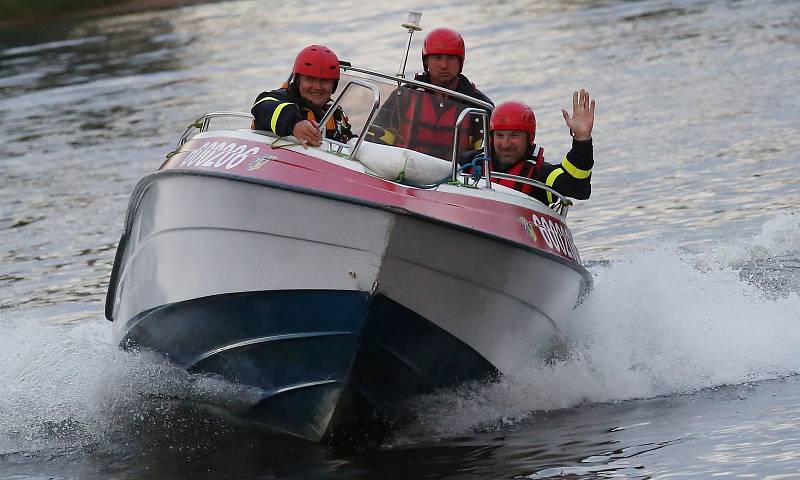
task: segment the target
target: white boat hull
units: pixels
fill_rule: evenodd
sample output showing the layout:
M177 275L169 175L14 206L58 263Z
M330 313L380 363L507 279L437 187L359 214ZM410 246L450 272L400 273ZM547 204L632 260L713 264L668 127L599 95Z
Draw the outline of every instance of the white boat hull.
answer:
M410 395L511 371L545 352L559 319L566 317L591 281L586 271L552 254L405 211L313 191L220 175L162 171L143 180L134 193L110 288L107 315L115 320L116 340L154 347L189 369L216 373L263 390L252 411L243 413L280 431L319 441L338 424L350 424L366 411L379 416Z

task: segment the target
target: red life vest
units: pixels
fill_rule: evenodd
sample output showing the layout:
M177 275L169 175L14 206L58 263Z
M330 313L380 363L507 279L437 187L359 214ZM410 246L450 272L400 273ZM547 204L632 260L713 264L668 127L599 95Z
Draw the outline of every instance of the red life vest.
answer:
M510 167L508 171L504 172L509 174L531 179L535 179L544 161L544 148L534 145L532 151L532 158L521 160ZM515 181L496 178L492 178L492 181L508 187L513 188L530 196L536 188L531 185Z
M406 110L406 117L399 132L406 145L423 153L447 160L451 160L452 154L455 121L462 109L460 104L443 99L437 99L433 95L420 93L415 96ZM463 121L459 138L459 148L461 152L471 149L470 140L470 121ZM437 101L441 102L438 106Z

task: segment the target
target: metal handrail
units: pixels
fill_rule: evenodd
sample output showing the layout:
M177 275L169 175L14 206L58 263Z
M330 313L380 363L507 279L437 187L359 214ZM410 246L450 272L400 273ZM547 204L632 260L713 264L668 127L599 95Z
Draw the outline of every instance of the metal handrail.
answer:
M426 89L435 90L477 104L483 108L468 107L461 111L455 123L454 130L454 140L452 154L452 165L451 180L457 180L458 174L458 148L460 137L460 126L467 115L472 114L480 115L483 121L483 142L484 148L489 145L487 122L489 113L493 109L493 105L457 92L441 87L414 80L410 80L391 75L346 65L342 65L343 72L349 70L395 81L399 84L412 84ZM492 172L490 166L491 158L485 158L483 169L485 173L482 177L485 182L484 187L492 190L492 177L523 183L539 188L551 193L557 197L557 201L548 206L565 218L573 202L569 199L551 187L539 181L499 172ZM351 153L350 158L355 158L355 153L363 140L365 131L371 124L377 112L380 97L380 93L374 85L354 78L350 83L356 83L371 89L376 97L376 102L359 136L355 147ZM321 126L326 121L345 94L350 84L348 84L324 117ZM343 147L347 145L326 139L329 143Z
M209 127L211 118L222 117L240 117L253 119L252 114L244 112L237 112L231 111L229 112L224 111L220 112L210 112L197 119L188 126L186 130L181 136L178 143L177 148L179 148L187 142L189 138L189 134L195 129L199 129L201 133L207 131Z
M398 83L398 86L405 84L413 85L427 90L431 90L446 94L453 97L463 100L476 106L485 108L490 111L495 108L492 104L465 94L442 87L413 79L409 79L366 69L355 67L348 65L341 65L342 70L346 72L349 70L391 80Z
M573 205L572 201L551 187L539 181L514 175L498 172L491 172L489 165L489 159L485 159L484 165L486 188L491 190L491 177L527 184L551 193L559 199L549 206L562 216L566 218L569 207ZM361 131L356 144L350 153L350 159L354 159L366 131L373 121L380 103L380 90L374 85L354 78L345 88L320 122L323 129L328 118L339 104L347 91L348 86L353 83L369 88L373 93L373 106L369 116ZM207 113L193 121L179 139L176 151L188 141L190 133L195 129L199 129L201 133L207 131L212 118L225 117L254 118L251 113L229 111ZM488 131L485 124L488 112L482 109L469 107L461 112L456 122L455 129L453 152L453 180L457 179L458 160L457 155L457 149L460 132L459 126L467 114L479 114L484 120L484 133L483 146L488 145ZM323 140L341 148L349 148L349 145L325 138L323 134ZM390 75L375 73L379 76L400 80ZM409 80L408 83L422 83L427 89L428 84ZM480 101L470 97L465 98L479 102ZM458 96L465 97L459 93Z
M350 152L349 159L355 159L355 155L364 139L365 134L377 114L380 103L380 90L374 84L358 79L353 79L346 85L344 89L331 106L323 116L318 125L324 141L332 145L338 146L340 151L344 147L349 147L348 145L340 142L325 138L325 130L328 119L332 116L351 86L355 84L369 89L373 94L373 105L369 115L359 135L357 135L356 143Z
M537 180L499 172L494 172L493 175L498 179L514 181L533 186L539 188L555 195L559 199L551 205L549 206L564 217L566 217L569 207L573 205L573 202L568 198L551 187Z
M459 115L456 121L454 129L454 139L452 153L452 166L451 181L457 180L457 176L459 164L458 159L458 148L460 141L460 137L461 131L460 127L467 115L472 114L480 115L483 121L483 146L488 145L488 135L487 122L488 112L482 109L469 107L463 110ZM486 172L486 182L485 187L491 190L491 175L489 165L489 159L485 157L483 171Z

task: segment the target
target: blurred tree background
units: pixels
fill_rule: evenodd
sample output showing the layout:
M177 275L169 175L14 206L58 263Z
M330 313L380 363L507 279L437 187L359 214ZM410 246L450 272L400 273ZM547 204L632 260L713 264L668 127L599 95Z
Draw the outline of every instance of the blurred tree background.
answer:
M74 11L78 11L107 6L126 2L126 0L0 0L0 19L9 19L15 17L33 15L40 15L50 13L62 13Z

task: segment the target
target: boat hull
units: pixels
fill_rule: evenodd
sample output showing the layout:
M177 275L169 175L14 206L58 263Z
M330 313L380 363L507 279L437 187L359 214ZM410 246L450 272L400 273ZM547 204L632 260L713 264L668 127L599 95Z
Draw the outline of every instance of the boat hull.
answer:
M558 320L566 316L591 283L587 273L578 265L553 254L400 209L314 191L232 177L161 171L142 181L133 196L110 287L106 314L114 320L117 341L156 349L191 371L211 373L251 388L242 408L233 413L290 434L318 442L336 432L356 431L361 420L392 418L399 403L415 395L453 386L465 381L491 379L545 354Z
M234 293L187 300L155 308L138 315L129 322L122 342L127 345L145 346L168 354L172 360L191 371L218 375L227 380L251 387L235 413L239 416L267 424L273 429L314 440L322 439L350 369L367 315L369 300L365 291L285 290Z

